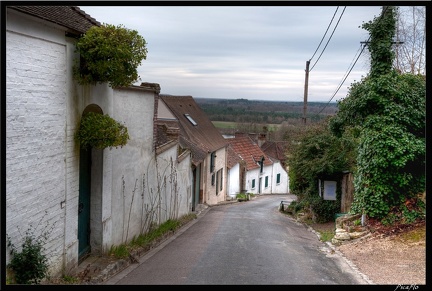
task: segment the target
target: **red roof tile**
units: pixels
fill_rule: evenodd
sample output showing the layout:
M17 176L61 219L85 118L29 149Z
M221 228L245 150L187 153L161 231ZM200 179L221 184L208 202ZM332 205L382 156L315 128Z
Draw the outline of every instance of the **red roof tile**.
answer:
M264 156L264 166L271 165L274 163L271 160L260 148L257 144L253 142L251 138L246 134L236 133L235 138L227 139L227 140L234 150L246 164L246 170L256 169L260 167L258 163Z
M236 164L241 162L242 160L239 155L235 152L231 144L230 143L227 149L228 156L227 159L227 167L230 169L236 165Z
M285 166L287 157L286 156L286 149L289 142L285 141L267 141L263 144L262 144L261 148L266 154L272 158L279 160L283 166Z

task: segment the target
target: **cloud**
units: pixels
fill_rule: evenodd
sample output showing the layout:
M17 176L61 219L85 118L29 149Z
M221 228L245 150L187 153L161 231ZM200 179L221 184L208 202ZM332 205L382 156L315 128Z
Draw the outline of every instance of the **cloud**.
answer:
M368 32L358 27L381 13L381 6L347 6L334 33L333 30L345 6L340 6L335 14L337 6L138 6L80 6L80 8L100 22L117 25L121 24L130 29L137 30L147 41L148 55L138 70L142 81L160 84L162 93L177 95L192 95L193 97L262 99L292 101L303 101L304 93L306 61L312 58L311 65L315 65L309 75L309 101L328 102L347 72L361 46L360 42L368 39ZM338 99L345 97L346 89L355 78L358 82L368 71L368 58L362 55L338 94ZM327 37L323 40L324 34L328 28ZM334 15L332 27L328 26ZM332 32L330 43L326 44ZM314 55L321 41L321 46Z

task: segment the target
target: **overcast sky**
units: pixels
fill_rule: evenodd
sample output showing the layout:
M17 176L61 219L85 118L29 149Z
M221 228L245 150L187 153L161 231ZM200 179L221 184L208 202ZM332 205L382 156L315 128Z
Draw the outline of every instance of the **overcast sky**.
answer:
M367 47L352 68L362 47L361 42L369 39L369 33L359 26L380 15L382 6L328 6L189 6L78 6L98 22L116 25L122 25L129 29L136 30L146 40L148 53L138 70L142 82L160 83L162 94L181 95L190 95L194 97L260 100L295 101L303 102L304 98L306 62L310 59L308 91L308 102L335 102L346 97L348 87L355 81L359 81L370 70ZM349 75L341 86L342 82L351 68Z

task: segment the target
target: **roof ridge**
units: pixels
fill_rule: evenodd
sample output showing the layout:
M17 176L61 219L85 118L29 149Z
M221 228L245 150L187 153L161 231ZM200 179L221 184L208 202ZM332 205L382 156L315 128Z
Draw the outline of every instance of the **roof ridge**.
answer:
M72 10L76 11L77 12L81 15L83 16L91 22L95 23L95 25L99 26L103 25L102 24L90 15L83 10L81 9L77 6L70 6Z

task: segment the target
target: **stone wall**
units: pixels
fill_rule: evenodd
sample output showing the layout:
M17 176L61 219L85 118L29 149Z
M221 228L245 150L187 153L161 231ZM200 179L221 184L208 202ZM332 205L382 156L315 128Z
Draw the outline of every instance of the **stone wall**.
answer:
M364 220L362 221L362 214L351 215L347 215L349 214L338 217L335 222L336 224L335 235L332 240L332 244L340 244L344 242L363 237L369 234L370 232Z

